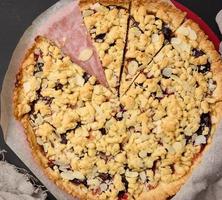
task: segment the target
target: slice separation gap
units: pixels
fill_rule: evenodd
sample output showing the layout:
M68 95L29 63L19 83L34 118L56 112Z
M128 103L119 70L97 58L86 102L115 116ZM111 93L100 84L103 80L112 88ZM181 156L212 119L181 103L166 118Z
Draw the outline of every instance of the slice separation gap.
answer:
M127 49L128 41L128 37L130 25L131 15L131 6L132 2L130 0L129 5L129 13L127 21L127 27L125 39L125 43L123 53L122 62L120 72L119 78L118 93L118 98L120 95L120 87L122 76L123 71L125 63L125 57Z

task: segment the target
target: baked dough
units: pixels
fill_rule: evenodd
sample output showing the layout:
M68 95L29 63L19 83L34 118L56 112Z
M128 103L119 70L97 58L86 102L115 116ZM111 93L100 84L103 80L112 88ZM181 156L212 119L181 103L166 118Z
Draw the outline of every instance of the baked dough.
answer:
M106 88L99 84L95 77L88 75L82 68L75 64L51 41L41 36L37 37L33 46L27 53L22 63L18 74L14 92L14 115L22 123L35 159L39 162L47 176L51 179L61 188L70 194L80 199L123 200L129 199L160 200L167 200L175 195L191 174L193 170L200 162L203 154L209 146L218 123L221 118L222 62L220 57L213 45L198 25L191 20L184 19L186 15L167 3L160 1L134 1L130 2L120 1L84 1L80 2L85 24L92 37L106 73L110 88ZM133 60L135 65L129 67L129 65ZM100 34L105 34L104 37L96 37ZM105 30L106 24L109 28Z
M128 33L127 40L127 45L125 55L123 71L121 79L120 94L124 94L134 80L134 79L140 72L143 69L150 63L152 59L164 45L168 43L171 35L179 26L183 21L186 14L181 11L173 6L166 2L150 0L145 1L141 0L132 0Z
M124 47L126 44L127 29L129 14L129 8L130 4L128 0L126 1L105 1L107 0L99 1L89 1L81 0L80 5L82 12L84 21L90 35L98 52L101 61L104 68L106 77L110 88L114 93L117 93L119 85L122 64L123 60L124 52Z

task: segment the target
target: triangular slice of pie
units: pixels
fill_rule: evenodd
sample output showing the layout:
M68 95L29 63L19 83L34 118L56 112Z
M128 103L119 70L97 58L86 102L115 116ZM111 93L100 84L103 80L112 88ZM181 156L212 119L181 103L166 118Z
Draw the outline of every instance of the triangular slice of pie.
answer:
M80 5L84 21L90 35L96 48L103 66L108 83L111 90L116 94L119 86L120 73L123 60L124 48L126 40L127 24L128 19L129 15L129 1L89 1L81 0Z

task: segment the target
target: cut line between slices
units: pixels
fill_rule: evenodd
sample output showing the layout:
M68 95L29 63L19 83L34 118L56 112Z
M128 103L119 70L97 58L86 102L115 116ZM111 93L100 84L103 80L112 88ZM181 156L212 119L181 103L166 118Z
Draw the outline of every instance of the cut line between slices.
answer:
M150 60L146 66L144 66L138 70L136 74L130 82L130 83L126 89L121 93L120 89L122 78L123 72L125 67L126 59L127 61L126 54L127 48L129 44L128 42L128 38L130 26L130 22L129 22L127 28L127 35L124 50L124 54L123 61L121 67L120 82L119 80L120 85L118 89L118 96L120 97L125 95L137 78L143 71L146 67L150 67L149 66L152 62L155 57L159 54L164 47L165 46L169 43L171 38L168 39L166 38L164 32L164 41L162 45L157 52L153 55L152 56ZM174 30L168 29L171 30L171 34L170 37L172 37L177 30L186 20L186 16L184 14L183 20ZM133 18L134 22L139 24L139 22L137 22L131 14L132 4L133 1L136 2L133 0L130 1L131 4L129 14L129 21L132 20ZM169 27L169 24L168 24L163 20L161 18L162 22L167 26L165 27ZM154 13L149 13L155 16L156 18L156 14ZM138 24L138 27L141 31L141 29ZM161 31L163 31L162 29Z

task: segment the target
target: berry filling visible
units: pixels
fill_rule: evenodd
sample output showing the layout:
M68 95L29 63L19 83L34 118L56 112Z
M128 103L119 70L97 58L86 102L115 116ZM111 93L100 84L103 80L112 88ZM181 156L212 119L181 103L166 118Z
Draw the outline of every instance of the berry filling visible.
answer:
M143 5L134 5L130 8L126 6L104 5L97 3L88 7L82 11L85 23L93 41L105 70L110 88L106 88L99 84L95 77L89 75L62 53L60 49L44 38L37 42L34 49L23 64L20 76L16 83L17 90L16 97L18 101L16 106L17 118L27 120L28 127L32 130L43 155L47 160L46 165L54 176L73 187L77 188L89 198L127 200L138 199L142 193L157 189L160 184L170 184L179 180L188 174L196 159L204 149L215 127L215 102L214 93L218 85L212 71L215 63L206 50L201 47L197 33L186 22L177 29L170 24L165 22L165 15L159 17L160 13L148 11ZM174 198L170 195L167 199Z

